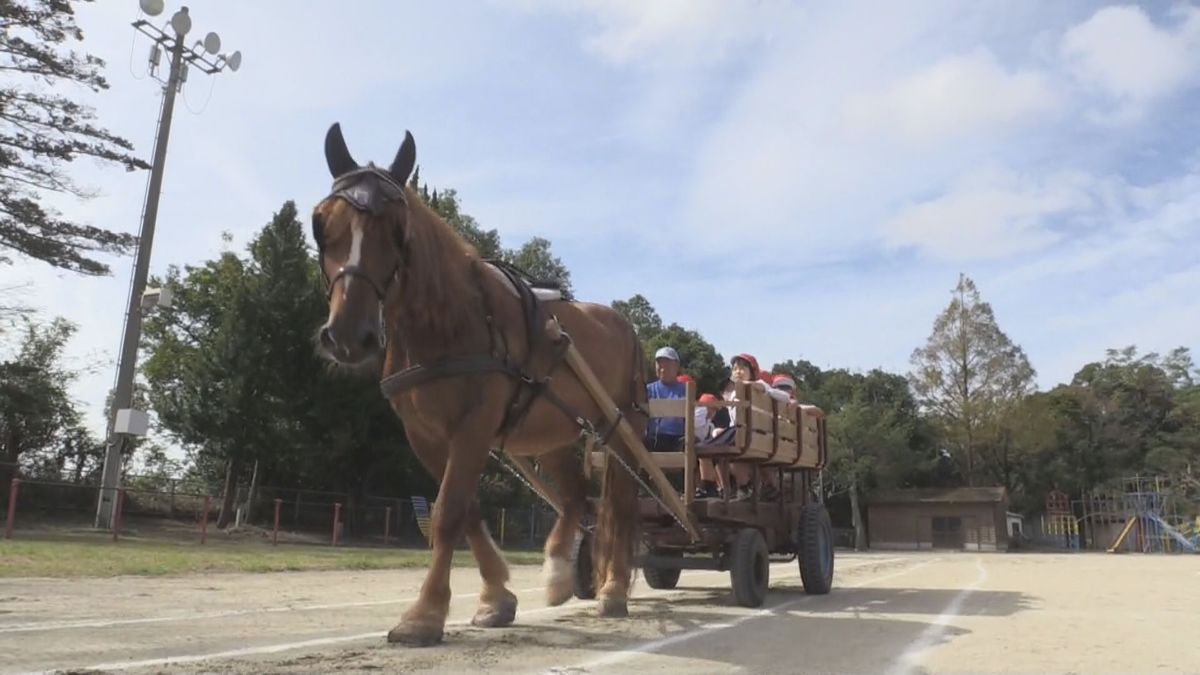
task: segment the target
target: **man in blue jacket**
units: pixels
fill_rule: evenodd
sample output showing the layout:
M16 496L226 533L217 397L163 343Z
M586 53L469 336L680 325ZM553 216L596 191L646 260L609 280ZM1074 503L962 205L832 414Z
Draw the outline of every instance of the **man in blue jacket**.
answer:
M655 355L657 380L647 383L647 393L649 399L684 399L686 395L686 384L678 379L680 371L680 359L675 349L669 346L660 348ZM685 421L681 416L669 418L651 418L646 429L646 445L650 451L681 451L685 429Z

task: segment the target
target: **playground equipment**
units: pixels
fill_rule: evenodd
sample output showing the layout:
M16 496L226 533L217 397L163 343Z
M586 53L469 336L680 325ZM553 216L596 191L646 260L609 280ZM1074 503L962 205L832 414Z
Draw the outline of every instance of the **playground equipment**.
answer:
M1200 553L1200 534L1195 522L1197 505L1191 501L1182 486L1175 486L1170 478L1163 476L1135 476L1122 478L1120 491L1084 494L1084 498L1074 503L1080 507L1087 548L1103 549L1109 552L1174 553L1181 552Z
M1042 518L1042 533L1050 537L1057 546L1070 550L1080 550L1079 522L1072 512L1069 498L1067 494L1058 490L1054 490L1047 495L1045 506L1045 514Z

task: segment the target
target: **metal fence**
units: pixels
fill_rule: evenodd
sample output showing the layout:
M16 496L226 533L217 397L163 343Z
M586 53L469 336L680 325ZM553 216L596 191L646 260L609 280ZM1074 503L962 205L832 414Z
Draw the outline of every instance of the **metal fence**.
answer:
M112 536L197 540L203 544L213 537L238 535L269 540L276 544L325 544L339 546L428 546L427 537L421 529L412 497L358 496L351 494L260 486L251 493L245 486L236 489L227 530L218 533L216 526L222 504L221 496L176 479L148 481L130 477L118 491ZM98 485L55 480L15 479L0 488L4 510L5 538L94 533L95 515L100 489ZM486 509L484 516L496 542L506 548L539 548L555 522L555 512L539 502L529 507Z

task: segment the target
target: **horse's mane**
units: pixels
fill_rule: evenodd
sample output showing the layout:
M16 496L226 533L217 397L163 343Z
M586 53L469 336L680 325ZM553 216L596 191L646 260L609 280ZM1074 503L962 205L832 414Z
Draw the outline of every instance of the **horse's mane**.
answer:
M478 288L473 278L472 264L479 259L478 251L432 209L411 186L404 186L409 215L404 224L403 258L400 289L406 324L415 324L432 331L437 338L451 339L457 336L472 312L477 310Z

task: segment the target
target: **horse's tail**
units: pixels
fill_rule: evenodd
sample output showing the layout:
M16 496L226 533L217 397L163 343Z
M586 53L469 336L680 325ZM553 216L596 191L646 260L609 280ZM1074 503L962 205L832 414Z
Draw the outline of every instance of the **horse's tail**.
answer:
M637 484L633 476L611 456L606 463L592 553L595 588L599 591L603 586L616 561L626 561L616 571L632 570L640 529ZM647 398L644 353L640 340L630 326L634 358L630 401L621 409L638 439L643 439L646 421ZM638 469L632 453L618 434L614 434L610 447L634 470Z

